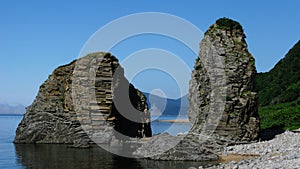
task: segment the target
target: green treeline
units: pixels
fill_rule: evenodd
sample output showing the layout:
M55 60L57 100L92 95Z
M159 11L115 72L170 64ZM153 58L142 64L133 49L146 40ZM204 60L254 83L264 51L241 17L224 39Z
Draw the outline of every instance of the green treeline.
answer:
M259 100L259 113L261 120L261 128L264 129L280 127L282 128L291 130L292 129L300 128L300 41L298 41L293 48L289 50L285 57L278 62L273 69L266 73L258 73L256 77L256 91L258 92Z

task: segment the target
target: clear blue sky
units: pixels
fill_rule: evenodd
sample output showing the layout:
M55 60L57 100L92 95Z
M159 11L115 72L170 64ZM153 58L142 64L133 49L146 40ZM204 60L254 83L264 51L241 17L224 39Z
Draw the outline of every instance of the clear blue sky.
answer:
M44 2L42 1L27 1L1 0L0 5L0 75L1 79L0 88L0 102L13 104L20 103L29 106L35 97L39 87L57 66L68 63L73 60L76 59L82 47L91 35L101 27L113 20L126 15L141 12L162 12L176 15L189 21L204 31L220 17L228 17L238 21L241 23L246 33L249 49L255 58L258 72L264 72L270 70L287 52L300 38L300 1L296 0L276 1L267 0L263 1L255 0L244 2L237 0L226 1L222 0L216 1L180 1L168 0L162 1L158 0L148 1L137 0L123 1L61 1L53 0Z

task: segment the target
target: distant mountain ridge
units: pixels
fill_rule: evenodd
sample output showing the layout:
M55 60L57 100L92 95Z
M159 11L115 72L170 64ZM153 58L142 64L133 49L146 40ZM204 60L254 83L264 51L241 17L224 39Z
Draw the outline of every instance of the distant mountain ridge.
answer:
M12 105L0 103L0 114L24 114L25 112L26 111L25 106L21 105Z
M151 112L152 115L158 115L156 116L165 115L187 115L187 111L189 106L188 98L187 97L188 95L183 96L183 97L176 99L166 98L160 97L162 96L155 95L145 92L143 92L144 94L147 98L147 103ZM151 104L150 102L151 100Z

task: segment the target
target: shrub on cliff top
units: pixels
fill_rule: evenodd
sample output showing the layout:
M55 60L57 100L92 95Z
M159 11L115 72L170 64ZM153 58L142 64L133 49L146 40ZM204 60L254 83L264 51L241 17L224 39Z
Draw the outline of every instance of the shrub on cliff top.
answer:
M235 29L238 30L243 31L243 29L241 25L237 22L228 18L225 17L218 19L216 22L218 28L226 30L231 30Z

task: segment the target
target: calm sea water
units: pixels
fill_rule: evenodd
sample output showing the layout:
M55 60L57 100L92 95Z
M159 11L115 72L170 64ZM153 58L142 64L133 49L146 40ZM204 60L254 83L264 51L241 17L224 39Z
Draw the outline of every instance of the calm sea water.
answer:
M153 134L158 134L160 133L167 132L172 135L176 136L179 133L184 133L190 130L190 124L188 123L174 123L164 122L160 122L160 120L166 120L181 119L185 119L189 117L185 116L162 116L156 117L158 116L152 116L151 119L152 120L151 125L152 130Z
M142 159L136 159L121 157L110 153L96 146L89 149L79 149L69 148L65 145L29 144L12 144L17 126L21 120L23 116L6 116L0 115L0 169L23 168L45 169L49 168L66 169L86 169L90 168L109 169L154 169L158 168L169 169L183 169L193 166L197 167L203 164L196 162L157 161ZM175 135L179 132L183 133L189 129L189 125L185 123L164 123L156 121L152 121L152 126L154 134L163 132L171 126L172 130L167 131ZM171 119L175 117L160 117L160 119Z

